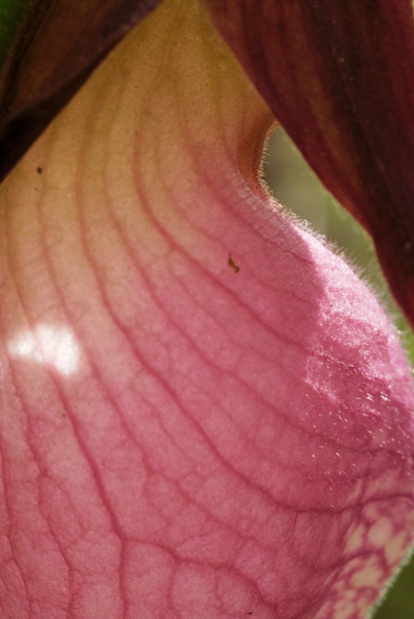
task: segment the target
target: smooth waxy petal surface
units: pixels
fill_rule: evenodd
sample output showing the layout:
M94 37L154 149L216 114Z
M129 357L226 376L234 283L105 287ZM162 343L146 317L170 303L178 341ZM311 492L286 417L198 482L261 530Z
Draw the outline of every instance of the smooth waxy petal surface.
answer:
M0 318L2 375L0 430L1 481L0 615L12 618L189 619L362 618L413 539L413 393L411 380L397 337L376 300L339 256L279 212L257 183L256 172L264 135L271 121L269 111L238 69L197 3L165 2L108 59L2 185L0 240L2 300Z
M411 0L381 0L374 2L355 0L340 2L333 0L244 0L206 0L221 31L277 117L330 191L365 227L373 237L380 261L395 297L414 325L414 88L414 24Z

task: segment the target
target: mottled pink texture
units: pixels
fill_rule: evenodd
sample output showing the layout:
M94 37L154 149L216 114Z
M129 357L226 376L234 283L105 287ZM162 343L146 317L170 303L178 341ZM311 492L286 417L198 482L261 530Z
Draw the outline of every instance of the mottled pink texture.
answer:
M119 48L28 155L0 191L1 373L0 458L0 617L6 619L304 619L362 619L413 540L413 391L411 378L395 332L378 303L345 262L308 231L288 218L255 183L252 169L269 113L231 61L200 10L184 11L173 1ZM147 71L137 68L145 55Z

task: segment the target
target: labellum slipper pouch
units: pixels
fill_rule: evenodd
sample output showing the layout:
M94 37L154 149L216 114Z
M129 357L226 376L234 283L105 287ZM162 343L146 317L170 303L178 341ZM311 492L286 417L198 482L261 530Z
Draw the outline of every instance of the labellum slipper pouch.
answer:
M377 301L343 260L308 230L281 213L257 180L263 140L274 118L217 33L204 6L194 1L167 0L142 22L109 56L15 167L0 187L1 375L0 452L0 616L16 619L238 619L251 615L256 619L363 619L413 541L413 390L410 374L395 332Z

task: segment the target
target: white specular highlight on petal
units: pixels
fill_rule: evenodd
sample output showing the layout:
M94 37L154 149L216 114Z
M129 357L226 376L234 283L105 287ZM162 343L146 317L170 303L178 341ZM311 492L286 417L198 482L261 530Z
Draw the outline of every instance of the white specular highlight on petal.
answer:
M72 375L77 369L79 364L80 350L78 343L74 335L70 329L66 327L41 324L36 327L33 331L27 330L18 334L8 345L8 351L12 357L20 357L40 363L51 366L59 373L66 376Z

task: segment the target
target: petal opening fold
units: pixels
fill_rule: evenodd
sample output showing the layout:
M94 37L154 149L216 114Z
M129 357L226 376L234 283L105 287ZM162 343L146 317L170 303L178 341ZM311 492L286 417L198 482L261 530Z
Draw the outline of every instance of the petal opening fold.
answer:
M333 2L329 0L307 1L273 0L206 0L223 35L273 111L326 186L372 235L382 267L395 297L413 326L414 322L414 87L414 26L412 0L394 0Z

